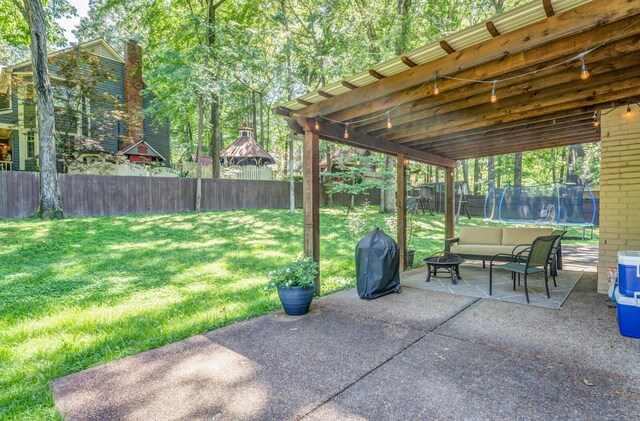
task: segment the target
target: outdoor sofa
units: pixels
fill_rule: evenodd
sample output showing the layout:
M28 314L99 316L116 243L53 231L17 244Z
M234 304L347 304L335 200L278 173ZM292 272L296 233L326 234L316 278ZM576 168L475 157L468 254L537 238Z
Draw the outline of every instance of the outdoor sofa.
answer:
M526 227L461 227L459 236L457 237L445 240L445 251L453 253L465 259L476 260L482 260L485 268L485 262L498 254L516 254L521 251L530 246L537 237L551 235L555 230L549 227L532 228ZM557 251L556 259L558 266L558 270L562 268L561 261L561 244ZM509 258L505 256L495 259L505 261Z

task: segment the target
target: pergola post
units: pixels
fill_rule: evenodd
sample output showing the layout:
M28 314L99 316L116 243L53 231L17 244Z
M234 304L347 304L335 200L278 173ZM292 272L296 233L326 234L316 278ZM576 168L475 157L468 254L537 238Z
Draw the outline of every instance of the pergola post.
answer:
M304 224L304 255L310 257L319 264L319 216L320 194L319 169L319 138L317 134L306 130L303 145L303 202ZM320 277L318 268L318 275L315 280L315 291L316 295L320 295Z
M397 223L397 242L399 247L400 257L400 270L403 271L406 269L407 255L406 218L406 200L407 196L406 191L406 159L404 155L398 154L396 167L397 175L396 201Z
M445 179L445 239L453 238L455 234L455 202L454 173L455 169L452 167L444 167Z

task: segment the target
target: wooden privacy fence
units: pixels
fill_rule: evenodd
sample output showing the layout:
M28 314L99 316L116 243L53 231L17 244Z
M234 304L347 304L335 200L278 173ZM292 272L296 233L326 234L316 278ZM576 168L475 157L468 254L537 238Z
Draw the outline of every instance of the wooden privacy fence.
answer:
M194 211L196 179L190 178L110 176L79 174L58 174L65 216L99 216ZM237 180L220 180L202 179L202 210L213 210L289 208L289 183L285 181ZM10 219L30 217L37 212L39 197L38 172L0 172L0 218ZM467 196L471 216L484 216L484 196ZM360 205L366 202L372 205L380 205L380 191L374 188L368 195L356 195L355 204ZM350 204L351 196L344 193L337 193L333 195L333 205L342 206ZM295 202L297 208L302 207L302 183L295 182ZM443 195L436 194L433 205L435 211L442 212L444 205ZM328 194L323 190L321 197L321 207L328 203ZM585 201L585 214L591 215L591 201ZM596 198L596 226L599 218L599 200Z
M64 215L69 216L101 216L116 215L194 211L196 180L191 178L140 177L78 174L59 174L58 176ZM202 179L202 210L212 210L289 208L289 183L285 181L235 180L218 180ZM39 199L39 175L34 172L0 172L0 218L11 219L30 217L37 212ZM337 206L350 204L350 196L346 194L334 194L333 201ZM361 204L367 200L375 202L380 193L375 191L368 196L362 195L356 196L355 204ZM297 208L302 208L302 186L298 181L295 185L295 204ZM326 202L327 194L322 194L322 203Z
M58 174L59 182L64 214L68 216L97 216L194 211L196 180L188 178L170 178L106 176L79 174ZM280 181L210 180L202 180L202 210L223 210L253 208L289 208L289 183ZM31 216L37 212L39 196L38 173L28 172L0 172L0 218L23 218ZM300 183L296 183L296 207L302 207L302 189Z

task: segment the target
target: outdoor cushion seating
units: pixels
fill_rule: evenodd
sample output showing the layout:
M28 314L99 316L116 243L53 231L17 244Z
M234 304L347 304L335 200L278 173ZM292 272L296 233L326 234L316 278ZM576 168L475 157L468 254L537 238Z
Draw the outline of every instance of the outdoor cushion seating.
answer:
M529 247L536 238L542 236L551 235L554 229L550 227L533 228L527 227L461 227L459 236L455 238L445 240L445 250L458 255L463 258L470 259L482 260L484 265L486 260L490 260L494 256L500 254L512 255ZM509 260L503 256L498 259L505 262ZM558 249L558 255L560 252L560 245Z
M525 252L519 252L516 254L498 254L492 257L490 264L490 276L489 295L492 295L494 261L498 260L498 258L506 258L510 262L499 267L512 272L513 286L513 290L516 291L516 273L520 281L520 274L524 275L524 287L527 304L529 301L529 295L527 281L529 274L544 273L544 279L547 298L550 298L548 282L548 268L550 265L550 257L556 242L560 236L558 235L550 235L536 238L532 243L530 248Z

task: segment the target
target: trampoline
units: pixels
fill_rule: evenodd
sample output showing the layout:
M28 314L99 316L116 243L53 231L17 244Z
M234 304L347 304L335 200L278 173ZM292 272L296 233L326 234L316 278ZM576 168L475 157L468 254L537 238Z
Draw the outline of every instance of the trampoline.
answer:
M484 212L485 220L505 223L539 225L555 225L565 227L581 227L583 232L582 238L585 239L585 232L587 228L591 228L591 239L593 235L593 229L596 216L596 202L592 191L587 185L566 184L562 185L536 187L526 186L516 187L509 185L503 188L492 188L485 197ZM591 204L590 208L585 206L585 201Z

